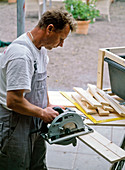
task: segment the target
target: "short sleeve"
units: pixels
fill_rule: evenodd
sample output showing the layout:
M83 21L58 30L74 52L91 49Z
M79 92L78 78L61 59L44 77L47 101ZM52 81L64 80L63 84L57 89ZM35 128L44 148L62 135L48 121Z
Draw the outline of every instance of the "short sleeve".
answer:
M17 58L19 59L14 59L8 62L7 67L6 74L7 90L7 91L14 90L24 89L27 92L31 91L31 81L33 73L32 64L30 60L26 60L25 58Z

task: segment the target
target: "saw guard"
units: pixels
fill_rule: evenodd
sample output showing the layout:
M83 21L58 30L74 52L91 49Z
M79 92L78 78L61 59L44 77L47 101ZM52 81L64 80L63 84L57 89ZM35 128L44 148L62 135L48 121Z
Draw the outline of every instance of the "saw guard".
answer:
M48 129L48 133L42 134L41 134L44 139L48 141L49 144L56 144L67 145L71 143L72 143L74 147L76 144L76 137L79 136L84 135L88 133L93 132L93 128L92 130L90 127L83 123L84 118L83 120L81 117L81 116L74 112L66 111L55 118L50 125ZM68 131L63 127L68 123L73 123L75 124L75 128L68 129Z
M66 135L66 132L64 126L68 123L74 123L76 128L70 129L71 132L74 132L79 130L84 129L83 119L77 114L73 112L73 113L68 111L68 112L63 113L56 117L52 122L49 128L48 133L49 138L53 137L54 136Z

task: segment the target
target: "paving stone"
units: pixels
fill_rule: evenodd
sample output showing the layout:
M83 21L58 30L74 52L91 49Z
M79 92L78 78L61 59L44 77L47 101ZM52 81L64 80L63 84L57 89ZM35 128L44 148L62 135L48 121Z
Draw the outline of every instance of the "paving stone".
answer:
M64 152L60 151L56 152L58 151L50 151L48 152L47 153L47 166L50 168L54 168L59 169L59 168L68 170L72 170L74 165L74 162L76 155L75 153Z
M75 161L74 165L73 170L108 170L110 168L111 164L110 164L104 159L99 156L95 155L90 156L92 155L90 155L78 154Z
M75 146L72 146L72 144L64 146L65 145L54 145L56 144L52 145L47 144L47 147L49 151L58 151L56 152L60 151L65 152L70 152L75 153L77 151L78 145L77 143L77 146L73 147ZM78 144L78 139L77 142Z

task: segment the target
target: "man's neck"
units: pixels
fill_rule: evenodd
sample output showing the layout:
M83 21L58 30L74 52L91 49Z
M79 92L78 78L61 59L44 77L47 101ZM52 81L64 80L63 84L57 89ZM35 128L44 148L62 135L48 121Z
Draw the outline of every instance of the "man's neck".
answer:
M36 47L37 48L40 50L43 45L42 44L42 37L44 36L41 36L45 34L43 34L44 32L41 28L35 27L33 30L29 31L27 35L28 35L28 36L32 42Z

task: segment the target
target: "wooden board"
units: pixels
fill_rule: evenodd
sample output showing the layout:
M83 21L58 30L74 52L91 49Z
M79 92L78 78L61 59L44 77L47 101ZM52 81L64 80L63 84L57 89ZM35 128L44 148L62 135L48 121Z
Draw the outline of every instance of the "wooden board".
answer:
M125 112L124 108L115 101L112 97L107 94L102 90L97 88L97 92L101 95L103 96L101 97L104 97L110 104L121 116L125 116Z
M98 107L97 110L98 110L98 114L101 116L109 116L109 111L107 111L102 108Z
M103 75L104 67L104 63L105 49L99 49L98 56L98 62L97 75L97 87L100 89L102 89L103 83Z
M99 95L96 90L96 86L91 84L86 85L88 86L89 90L92 94L97 100L98 101L102 104L104 105L108 105L109 107L109 103L103 98L101 98L103 97Z
M65 107L75 107L74 104L73 104L60 94L59 91L48 91L49 99L50 103L54 105L61 105ZM70 95L70 92L67 93Z
M88 103L94 107L101 107L102 105L97 101L86 91L81 88L77 87L72 88L75 90L73 91L76 91L80 96L81 94L81 97L85 98Z
M122 58L115 54L111 52L106 50L105 52L105 56L112 60L125 67L125 59Z
M97 107L94 107L90 105L90 104L86 102L86 105L88 109L97 109Z
M115 54L123 53L121 54L125 53L125 46L122 46L118 47L111 47L110 46L109 51Z
M116 111L111 107L109 106L102 105L102 108L107 111L114 112Z
M86 144L99 154L111 163L113 163L123 159L125 159L125 151L118 146L113 143L109 140L94 130L94 132L86 135L80 136L77 138Z
M73 93L75 94L72 94L73 99L84 109L87 114L94 114L98 112L94 109L91 109L87 108L86 104L84 104L86 103L81 101L81 96L77 93Z

